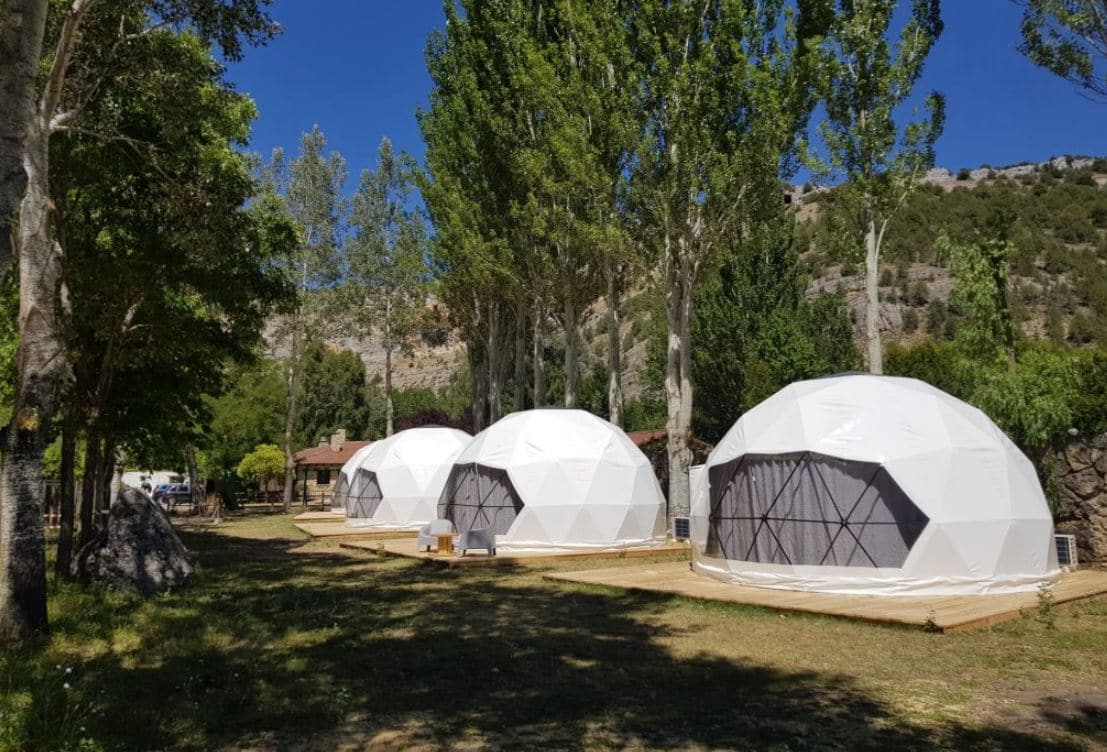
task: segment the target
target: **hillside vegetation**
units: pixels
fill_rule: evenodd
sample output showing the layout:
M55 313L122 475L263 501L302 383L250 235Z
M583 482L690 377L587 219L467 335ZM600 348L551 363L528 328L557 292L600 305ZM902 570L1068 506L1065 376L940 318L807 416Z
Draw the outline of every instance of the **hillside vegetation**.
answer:
M881 275L882 327L892 342L952 338L960 313L949 306L951 283L950 259L943 256L938 238L945 236L955 244L971 243L986 237L997 220L1013 222L1014 251L1007 293L1012 315L1024 337L1078 345L1107 344L1107 190L1107 160L1078 160L1076 169L1057 159L1047 164L998 171L989 169L959 172L960 179L933 179L909 197L889 227ZM847 220L836 205L834 191L803 193L797 232L811 296L843 292L856 322L862 312L859 252L844 239Z

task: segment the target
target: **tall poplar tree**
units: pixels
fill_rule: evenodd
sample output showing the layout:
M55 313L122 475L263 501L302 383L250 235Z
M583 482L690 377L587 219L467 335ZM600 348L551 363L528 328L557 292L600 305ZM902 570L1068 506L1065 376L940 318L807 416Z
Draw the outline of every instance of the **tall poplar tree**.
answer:
M425 301L425 267L426 233L422 218L413 204L413 164L406 155L394 155L391 143L386 137L380 142L377 168L363 171L350 218L352 236L349 241L347 260L349 268L348 290L352 293L355 319L363 333L377 336L385 354L384 391L386 435L392 435L394 428L394 410L392 398L392 360L394 352L402 348L411 332L415 313Z
M797 16L788 13L782 0L753 3L736 0L642 0L633 4L627 21L631 47L642 76L635 95L646 138L635 158L631 197L639 240L657 260L665 296L667 339L664 385L666 392L671 514L684 515L689 512L690 437L693 401L691 337L696 287L715 262L722 246L743 235L752 213L766 201L783 200L782 178L793 166L798 140L812 108L814 63L807 40L820 32L822 3L799 2Z
M879 375L883 370L883 352L880 331L879 262L885 233L892 217L934 162L934 145L944 126L944 98L935 91L925 99L925 116L901 126L896 120L897 110L908 101L923 70L925 60L943 30L939 0L911 0L910 15L894 44L888 38L894 14L900 3L895 0L841 0L827 42L827 71L824 100L828 116L819 129L829 157L823 172L845 180L839 191L863 242L865 263L866 337L869 372Z
M299 155L288 164L281 149L275 150L270 163L263 172L263 181L266 187L261 199L265 204L283 208L300 229L300 242L284 261L284 273L296 291L294 302L279 331L287 343L285 427L283 443L286 464L283 495L285 511L291 508L295 487L294 443L302 384L303 360L306 344L324 337L334 302L332 292L340 280L342 269L340 254L345 210L341 189L347 174L345 159L337 152L327 152L327 141L319 126L315 127L302 135Z
M519 272L521 260L517 255L521 233L514 213L524 195L517 159L524 134L516 118L518 111L515 79L527 17L524 5L517 0L498 0L488 3L465 1L460 6L449 0L444 3L446 30L432 34L427 44L427 66L434 84L428 108L419 112L419 123L427 145L425 173L420 176L420 188L435 230L431 246L433 264L439 277L436 291L465 340L472 387L472 413L475 430L498 419L502 413L505 377L511 320L524 289Z

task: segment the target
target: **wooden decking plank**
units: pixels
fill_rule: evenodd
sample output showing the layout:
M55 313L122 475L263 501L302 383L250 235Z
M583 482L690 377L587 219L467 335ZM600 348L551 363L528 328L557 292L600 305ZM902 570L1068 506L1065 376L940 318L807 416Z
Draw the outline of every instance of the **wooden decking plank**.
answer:
M548 574L546 578L551 580L599 585L618 588L765 607L780 610L823 614L876 622L923 626L933 625L946 632L980 628L1017 618L1025 611L1038 608L1038 593L961 596L885 596L828 594L758 588L721 582L692 573L685 562L644 567L623 567ZM1052 590L1054 603L1059 605L1107 593L1107 571L1081 570L1065 574Z
M633 549L594 551L577 551L561 553L547 553L541 552L512 554L455 556L440 556L435 553L416 550L413 535L402 540L383 537L369 541L364 540L344 542L340 545L345 548L375 552L382 551L387 555L418 559L448 567L467 567L533 565L583 559L614 559L648 557L652 556L685 558L689 556L689 547L683 543ZM687 560L682 564L687 568Z
M326 511L306 511L293 516L294 523L305 522L334 523L345 523L345 518L343 514Z
M330 522L305 522L301 523L295 523L295 527L314 538L345 537L365 539L380 539L415 538L418 531L388 530L379 530L367 528L348 527L344 525L336 525Z

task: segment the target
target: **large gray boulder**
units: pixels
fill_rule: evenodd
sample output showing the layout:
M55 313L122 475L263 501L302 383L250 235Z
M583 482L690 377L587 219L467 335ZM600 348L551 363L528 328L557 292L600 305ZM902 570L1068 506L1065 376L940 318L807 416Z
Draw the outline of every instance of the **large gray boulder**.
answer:
M143 493L125 486L120 491L109 513L107 526L96 539L79 552L74 566L82 579L104 582L108 586L138 590L146 594L158 593L184 585L192 573L187 550L177 535L166 512Z

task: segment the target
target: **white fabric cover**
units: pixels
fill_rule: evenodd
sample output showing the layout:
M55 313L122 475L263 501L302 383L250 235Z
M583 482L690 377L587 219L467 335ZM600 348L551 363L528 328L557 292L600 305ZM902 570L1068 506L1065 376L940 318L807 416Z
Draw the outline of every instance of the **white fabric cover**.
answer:
M524 505L507 532L497 537L497 548L502 551L530 551L608 550L664 544L666 537L665 500L648 459L620 428L590 413L574 409L536 409L512 413L478 434L456 460L457 465L472 463L505 470Z
M344 515L346 508L346 499L351 490L351 484L356 470L374 444L370 443L358 449L344 464L341 469L335 486L336 490L335 495L332 500L331 512L337 515Z
M983 412L919 380L887 376L845 375L793 383L743 415L711 453L705 470L692 486L693 570L718 579L756 586L827 592L912 595L1028 592L1059 577L1052 518L1032 463ZM929 520L900 568L771 564L730 560L706 554L710 511L710 469L745 455L772 455L806 451L849 460L879 463Z
M424 426L405 430L370 445L370 451L363 456L352 479L351 499L364 491L374 474L382 497L372 517L367 519L346 518L348 527L370 527L386 529L416 529L436 518L437 503L454 460L472 438L470 434L457 429L434 426Z

